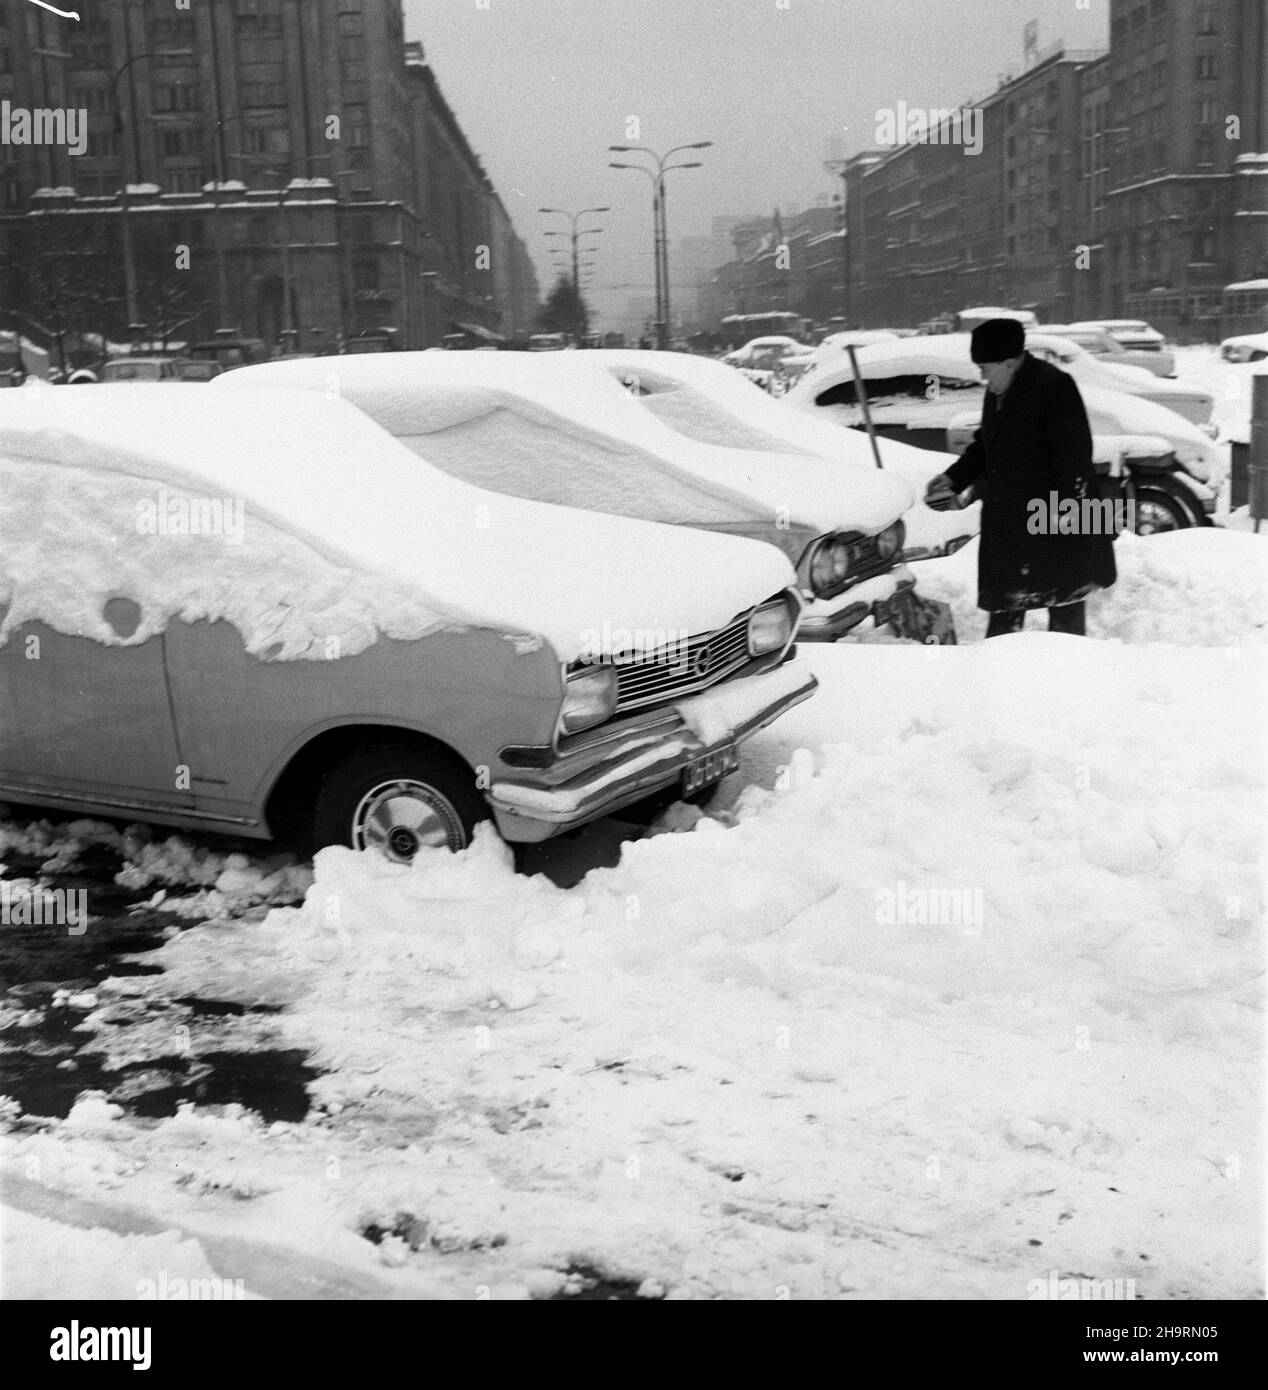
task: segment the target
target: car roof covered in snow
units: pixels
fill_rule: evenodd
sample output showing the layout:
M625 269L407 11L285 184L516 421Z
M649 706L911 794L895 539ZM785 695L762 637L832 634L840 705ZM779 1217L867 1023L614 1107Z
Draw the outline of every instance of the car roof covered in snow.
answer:
M820 457L786 451L743 454L686 437L645 410L590 351L563 355L402 353L254 366L223 375L211 385L220 392L237 386L284 385L337 391L422 456L481 486L562 504L580 505L677 524L766 527L780 514L814 535L842 529L879 530L911 505L907 488L897 479L834 473Z
M870 442L865 434L790 406L787 397L776 398L755 387L740 371L713 359L680 353L632 349L603 349L585 355L623 380L635 378L652 391L684 388L698 400L703 397L712 407L695 408L692 428L724 446L751 448L746 438L778 440L764 447L790 449L875 471ZM925 477L940 457L949 465L953 458L882 438L879 443L883 464L900 468L910 462L913 476ZM661 417L674 424L674 417L663 413ZM690 400L683 411L693 409Z
M0 463L20 470L32 462L138 478L200 497L242 499L247 509L337 563L407 584L443 621L546 636L563 660L573 659L598 620L629 624L647 619L695 632L710 630L794 581L787 559L773 547L738 538L585 513L485 492L428 465L348 402L299 391L273 390L245 397L199 384L97 386L84 392L39 386L0 393Z

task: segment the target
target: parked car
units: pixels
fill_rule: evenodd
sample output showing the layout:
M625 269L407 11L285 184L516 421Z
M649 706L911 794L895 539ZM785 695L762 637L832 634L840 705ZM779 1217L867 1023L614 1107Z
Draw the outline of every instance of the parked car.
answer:
M1268 332L1229 337L1221 343L1221 356L1227 362L1239 364L1268 360Z
M1136 491L1136 529L1143 533L1209 523L1227 464L1208 434L1171 409L1119 390L1080 384L1093 435L1097 465L1103 470L1124 469ZM920 447L962 453L980 422L984 392L979 370L970 359L968 334L909 339L864 349L856 353L877 433ZM864 427L849 363L809 373L785 399L789 405L854 429Z
M715 361L699 358L686 362L669 353L629 350L596 354L595 361L622 383L643 406L668 426L701 443L726 449L760 453L785 453L829 460L833 467L861 471L865 478L877 469L867 437L814 418L743 384L732 370ZM883 470L906 480L917 498L902 517L907 531L901 560L908 562L951 554L975 535L976 507L960 511L934 511L926 506L922 497L929 478L954 463L954 457L914 448L886 438L877 441ZM849 477L840 481L848 489Z
M528 352L553 352L574 349L575 345L570 335L565 333L539 333L530 336L527 348Z
M804 369L814 360L815 350L790 337L773 335L752 339L735 351L725 354L721 360L728 365L743 368L774 371Z
M270 355L270 348L262 339L219 335L213 339L191 345L186 355L193 360L216 362L223 370L255 362L267 360Z
M0 408L0 798L42 807L266 838L301 818L313 843L373 848L402 863L424 846L463 848L486 819L510 842L542 840L656 794L703 796L737 764L740 744L816 688L792 647L800 605L790 562L769 545L491 495L429 466L347 402L309 392L238 392L180 384L48 393Z
M101 380L106 383L116 384L127 383L150 383L175 382L181 379L177 361L171 358L159 357L126 356L108 360L102 368Z
M1164 335L1144 321L1131 319L1107 319L1072 323L1067 326L1076 331L1099 329L1105 332L1124 349L1136 355L1131 365L1144 365L1159 375L1172 376L1175 372L1174 352L1168 347Z
M1080 346L1093 356L1109 364L1142 368L1159 377L1170 378L1175 376L1175 355L1164 345L1145 347L1129 347L1103 327L1090 325L1042 325L1039 331L1046 335L1064 337Z
M197 382L209 382L222 373L223 368L216 362L187 359L175 363L177 380L188 383Z
M361 363L335 376L333 387L429 462L479 487L545 502L765 541L783 552L795 569L805 605L799 636L804 640L835 640L870 617L909 637L951 639L949 615L922 602L900 557L904 544L903 514L913 503L912 489L902 478L881 472L835 470L821 458L780 450L742 453L690 439L638 404L611 373L596 364L607 356L600 350L571 356L483 358L454 354L404 354L391 363ZM326 364L249 368L222 378L216 387L283 386L329 391L333 380ZM657 354L688 365L698 359L680 354Z
M1120 391L1168 408L1214 436L1215 431L1210 425L1216 399L1211 393L1164 379L1143 368L1122 363L1115 357L1094 356L1073 339L1065 335L1049 334L1045 331L1026 333L1026 346L1031 353L1066 370L1080 385Z

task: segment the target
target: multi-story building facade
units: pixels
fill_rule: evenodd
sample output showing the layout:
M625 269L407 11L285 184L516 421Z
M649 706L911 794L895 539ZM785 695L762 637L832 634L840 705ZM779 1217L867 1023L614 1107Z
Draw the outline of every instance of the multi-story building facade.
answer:
M1268 274L1268 7L1263 0L1111 0L1109 51L1030 53L1026 70L960 110L978 123L979 153L938 126L937 136L833 162L846 198L846 317L858 325L913 325L983 303L1031 309L1050 323L1096 317L1143 317L1182 339L1263 328ZM734 260L712 277L730 291L731 311L775 285L764 253L739 245Z
M1150 319L1173 332L1197 335L1221 325L1225 285L1268 272L1268 239L1260 158L1265 151L1265 18L1262 0L1113 0L1110 14L1109 107L1114 116L1105 171L1106 312Z
M19 0L0 0L0 95L16 110L54 108L87 113L87 148L81 156L58 144L0 146L0 308L26 317L36 328L70 324L111 334L205 336L225 328L304 351L329 350L338 340L385 329L403 346L430 346L460 321L506 336L527 325L537 290L530 261L416 43L405 43L401 0L205 0L186 10L162 0L125 0L87 8L75 24Z

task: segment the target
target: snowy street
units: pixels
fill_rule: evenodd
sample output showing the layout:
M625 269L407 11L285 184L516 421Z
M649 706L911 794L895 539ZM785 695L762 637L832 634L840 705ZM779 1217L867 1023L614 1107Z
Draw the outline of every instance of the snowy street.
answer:
M0 859L52 859L44 883L114 846L137 900L166 912L135 961L69 1001L102 1084L56 1114L9 1112L4 1151L9 1296L132 1297L145 1279L242 1279L246 1296L546 1297L576 1295L590 1280L639 1298L1027 1298L1056 1277L1131 1281L1139 1299L1260 1297L1264 591L1254 537L1201 532L1125 543L1116 617L1091 615L1109 641L1039 633L933 650L881 639L806 650L821 691L753 742L709 817L683 806L570 888L514 869L510 851L486 831L460 856L425 850L410 868L329 848L301 905L306 874L165 839L122 844L108 827L0 828ZM267 1121L240 1105L171 1103L140 1115L110 1074L143 1067L255 1049L293 1069L302 1115ZM924 583L962 608L968 550ZM38 1025L10 1000L0 1035L9 1050Z

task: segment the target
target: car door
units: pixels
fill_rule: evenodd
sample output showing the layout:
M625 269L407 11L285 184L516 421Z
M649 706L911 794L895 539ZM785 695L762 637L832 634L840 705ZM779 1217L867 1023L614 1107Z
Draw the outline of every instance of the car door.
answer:
M0 792L20 801L23 794L106 807L173 809L194 805L177 744L165 669L163 635L129 645L141 622L141 607L127 595L136 528L129 500L108 502L109 491L93 468L69 469L28 458L0 458ZM6 628L16 603L23 618Z
M11 793L23 790L97 802L169 808L193 805L176 740L164 668L162 636L135 646L108 646L87 637L60 633L36 621L11 633L0 654L0 783ZM124 601L113 601L110 613L127 612Z

